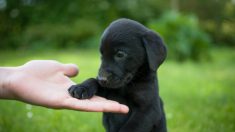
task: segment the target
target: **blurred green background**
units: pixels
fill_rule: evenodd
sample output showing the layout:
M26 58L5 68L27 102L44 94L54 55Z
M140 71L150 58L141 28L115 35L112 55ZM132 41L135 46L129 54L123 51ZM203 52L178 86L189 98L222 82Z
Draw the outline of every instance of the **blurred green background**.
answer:
M235 50L235 0L171 0L167 1L161 0L75 0L71 1L53 0L48 1L44 0L0 0L0 66L16 66L21 65L30 60L37 59L50 59L57 60L64 63L74 63L78 65L80 69L80 75L72 80L78 83L90 77L95 77L100 64L98 48L101 34L107 25L114 20L122 17L133 19L138 21L155 31L159 32L164 39L168 48L168 57L164 64L160 67L158 75L159 77L160 93L165 103L165 107L169 131L174 132L235 132L235 126ZM14 101L0 100L0 132L14 132L18 131L26 132L30 131L41 132L65 132L69 131L88 132L99 132L104 131L101 121L101 113L93 113L64 110L54 110Z

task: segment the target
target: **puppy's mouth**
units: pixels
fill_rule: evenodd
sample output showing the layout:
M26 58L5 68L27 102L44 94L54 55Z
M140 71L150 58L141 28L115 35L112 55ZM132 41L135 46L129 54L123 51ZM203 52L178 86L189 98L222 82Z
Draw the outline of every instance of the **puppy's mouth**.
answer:
M113 89L117 89L122 87L126 85L132 80L133 76L133 74L131 73L127 73L125 76L121 77L112 75L112 76L107 77L100 75L98 75L97 79L99 84L103 87Z

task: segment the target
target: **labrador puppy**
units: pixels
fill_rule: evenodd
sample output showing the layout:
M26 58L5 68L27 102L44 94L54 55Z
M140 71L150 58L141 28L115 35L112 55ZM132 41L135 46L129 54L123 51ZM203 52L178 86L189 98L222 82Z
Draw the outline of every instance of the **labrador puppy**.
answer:
M107 132L167 132L166 123L162 100L159 96L158 83L156 74L158 67L162 64L166 57L166 48L162 40L159 35L137 22L129 19L118 19L110 24L103 33L100 47L101 59L102 61L97 78L91 78L78 85L74 85L69 88L69 93L74 97L80 99L85 99L90 98L95 94L127 105L130 109L129 114L107 113L103 113L103 124Z

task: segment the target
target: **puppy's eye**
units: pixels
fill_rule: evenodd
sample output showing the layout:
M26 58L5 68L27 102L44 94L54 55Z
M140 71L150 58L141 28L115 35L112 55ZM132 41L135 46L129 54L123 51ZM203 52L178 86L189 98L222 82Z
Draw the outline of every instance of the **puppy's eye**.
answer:
M121 59L126 57L128 55L123 51L118 51L115 56L116 59Z

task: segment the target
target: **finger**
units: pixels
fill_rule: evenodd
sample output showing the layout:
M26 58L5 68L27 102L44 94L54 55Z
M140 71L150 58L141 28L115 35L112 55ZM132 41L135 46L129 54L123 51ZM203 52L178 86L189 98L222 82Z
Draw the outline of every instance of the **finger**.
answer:
M77 105L79 105L79 109L84 110L82 111L98 112L106 112L121 113L128 113L129 109L127 106L123 105L113 101L99 102L93 102L87 101L85 102L81 102Z
M98 96L94 96L88 100L92 101L96 101L95 102L101 101L100 102L108 101L110 103L116 103L120 104L117 102L112 100L108 100L105 98Z
M94 95L96 96L94 96L91 98L89 99L92 101L106 101L108 99L98 96Z
M77 75L79 71L78 67L76 66L78 65L72 64L63 64L63 69L64 75L68 76L69 77L73 77Z
M80 100L73 98L71 98L67 100L65 104L65 108L70 109L82 111L93 112L105 112L122 113L128 113L129 109L126 105L120 104L117 102L107 100L105 101L96 101L84 100Z
M128 113L129 112L129 108L125 105L119 103L115 101L109 100L106 101L108 102L104 104L103 108L103 112L115 112L124 113ZM114 110L116 111L113 111Z

